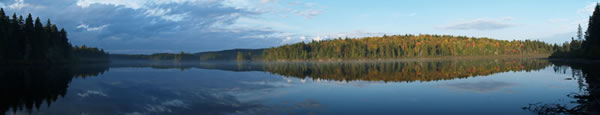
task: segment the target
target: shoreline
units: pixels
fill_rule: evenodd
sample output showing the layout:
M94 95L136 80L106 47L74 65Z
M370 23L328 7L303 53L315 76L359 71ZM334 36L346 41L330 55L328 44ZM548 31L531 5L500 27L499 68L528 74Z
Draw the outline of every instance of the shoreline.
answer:
M375 59L321 59L299 60L279 60L263 61L266 62L276 63L289 62L365 62L378 61L376 62L385 61L433 61L454 60L464 60L485 59L513 59L518 58L523 59L534 59L532 58L541 59L549 59L550 54L534 54L530 55L508 55L486 56L451 56L429 57L421 57L401 58L397 58Z

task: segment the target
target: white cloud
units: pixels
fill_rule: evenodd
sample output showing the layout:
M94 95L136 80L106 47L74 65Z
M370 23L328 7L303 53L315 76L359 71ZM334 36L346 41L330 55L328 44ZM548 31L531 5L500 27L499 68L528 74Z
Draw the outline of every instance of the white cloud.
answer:
M25 0L15 0L13 4L9 5L9 8L16 9L20 9L29 5L30 4L27 4L23 1Z
M260 0L260 3L264 3L262 4L269 3L278 2L278 0Z
M81 98L87 97L91 95L95 95L102 96L106 97L108 95L104 93L105 92L91 90L87 90L86 92L81 93L77 93L78 96L83 97Z
M176 13L170 8L161 8L158 6L162 5L174 3L175 4L193 4L200 3L199 1L193 0L158 0L154 1L140 0L78 0L76 4L78 6L83 8L87 8L95 4L102 5L106 5L121 6L126 8L130 8L136 10L143 10L145 15L151 17L161 17L159 18L167 21L178 22L189 16L187 12Z
M100 31L109 26L110 25L103 25L96 27L88 27L90 26L86 24L82 24L78 26L75 28L85 29L87 31Z
M325 38L323 38L320 36L315 36L317 37L313 37L312 40L316 41L320 41L324 39Z
M293 13L299 16L302 16L308 19L309 19L316 16L320 14L321 12L320 10L308 9L309 10L299 11L293 11Z
M382 36L389 33L363 32L365 31L354 31L350 32L347 32L333 33L317 35L292 35L285 38L281 43L282 44L288 44L292 43L305 42L318 41L330 39L343 38L361 38L365 37Z
M510 17L508 21L507 18L501 19L503 20L498 20L486 18L481 18L479 19L470 20L466 21L462 21L451 24L449 24L438 27L442 29L455 30L495 30L507 28L515 26L516 25L508 22L509 21L513 19L511 18Z
M313 18L314 17L320 15L323 10L323 7L317 7L320 5L310 2L306 2L296 1L290 2L286 4L266 4L269 3L278 3L278 0L226 0L224 1L225 5L236 7L238 9L245 9L251 11L259 12L264 13L270 13L278 15L278 13L282 17L288 17L288 15L294 15L303 17L307 19Z
M172 12L171 8L166 9L160 8L150 8L152 9L147 9L145 12L146 16L153 16L160 17L162 19L169 21L178 22L189 16L187 12L186 13L172 14L168 14Z
M76 4L78 6L85 8L89 7L91 5L95 4L110 5L119 6L123 6L127 8L138 9L144 7L144 6L146 3L146 1L144 0L78 0Z
M589 4L585 7L581 9L580 9L576 12L580 14L590 15L592 14L597 4L598 3L591 3Z

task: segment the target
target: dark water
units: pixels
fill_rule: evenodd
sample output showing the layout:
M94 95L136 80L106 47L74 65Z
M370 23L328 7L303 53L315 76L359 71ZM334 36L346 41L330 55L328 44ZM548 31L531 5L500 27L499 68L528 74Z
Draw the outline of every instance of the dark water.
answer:
M355 62L333 63L199 63L170 64L148 63L125 63L58 66L18 66L2 67L0 74L0 110L8 114L109 115L173 114L177 115L194 114L542 114L546 113L553 114L559 113L570 114L598 114L598 79L600 75L597 69L600 65L571 63L533 59L487 59L481 60L425 61L415 62Z

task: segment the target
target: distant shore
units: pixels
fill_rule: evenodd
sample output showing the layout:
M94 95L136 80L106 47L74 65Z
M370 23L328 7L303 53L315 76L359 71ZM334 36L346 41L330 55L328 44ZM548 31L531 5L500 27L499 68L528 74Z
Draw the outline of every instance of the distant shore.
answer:
M264 61L267 62L341 62L350 61L354 62L373 61L429 61L450 60L463 60L484 59L504 59L525 58L530 58L547 59L551 55L549 54L529 54L525 55L506 55L484 56L448 56L426 57L422 57L400 58L392 58L370 59L323 59L301 60L276 60Z

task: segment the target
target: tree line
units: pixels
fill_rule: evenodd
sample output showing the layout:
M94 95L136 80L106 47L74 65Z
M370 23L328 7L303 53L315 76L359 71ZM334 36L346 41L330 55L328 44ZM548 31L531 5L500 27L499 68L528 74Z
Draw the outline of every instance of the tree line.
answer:
M285 45L278 47L274 47L264 50L264 56L265 60L300 60L315 59L319 60L336 59L366 59L399 58L429 57L444 56L484 56L507 55L538 54L547 54L551 53L555 50L551 45L541 41L535 40L514 40L510 41L506 40L497 40L486 38L467 37L463 36L437 35L393 35L391 36L385 35L378 37L352 38L341 38L329 40L317 41L313 41L309 43L300 43Z
M58 29L57 25L51 23L49 18L44 26L39 18L40 17L33 18L30 13L25 19L20 14L19 16L15 13L11 16L6 15L3 9L0 9L0 61L9 62L65 62L75 60L100 59L108 60L108 54L101 49L88 47L84 45L82 46L77 46L73 47L68 40L67 33L64 28Z
M230 49L232 50L214 51L207 52L191 53L184 52L176 53L156 53L147 55L143 54L132 55L126 54L112 54L110 57L112 61L126 61L130 60L153 61L171 61L175 62L196 61L250 61L259 61L263 59L262 56L264 49Z
M577 33L577 39L571 38L571 42L566 42L561 45L553 45L557 49L549 58L573 58L596 59L600 59L600 6L597 4L593 13L591 17L590 15L588 26L586 31L584 34L580 24Z

